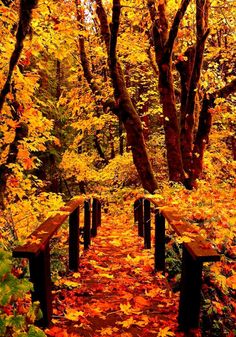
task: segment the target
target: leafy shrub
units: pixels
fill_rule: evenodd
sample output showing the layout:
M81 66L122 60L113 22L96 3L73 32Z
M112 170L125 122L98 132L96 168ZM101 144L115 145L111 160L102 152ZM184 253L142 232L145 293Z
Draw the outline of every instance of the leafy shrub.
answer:
M46 337L43 331L33 325L34 321L38 318L40 313L39 308L39 303L36 302L32 304L31 303L29 292L32 288L32 284L26 279L19 279L13 274L18 272L12 267L11 258L9 253L0 248L0 336L5 337Z
M101 173L101 179L104 183L108 183L111 185L119 187L128 186L132 184L137 184L138 182L138 177L137 172L133 163L132 155L131 152L122 155L118 155L113 159L109 162L109 164L105 167Z

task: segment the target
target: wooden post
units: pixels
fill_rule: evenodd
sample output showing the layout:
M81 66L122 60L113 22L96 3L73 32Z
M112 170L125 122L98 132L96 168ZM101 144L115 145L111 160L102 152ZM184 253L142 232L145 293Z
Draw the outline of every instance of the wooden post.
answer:
M80 243L80 231L79 227L80 221L80 208L79 206L70 214L69 221L69 269L73 271L78 271L79 267L79 262L80 246L79 241Z
M29 259L30 275L30 279L33 284L34 288L32 295L32 301L40 301L40 309L42 310L43 318L37 322L37 324L44 327L48 326L51 320L52 314L52 300L51 285L50 262L50 255L49 242L44 249L45 250L40 251L38 255L30 258Z
M164 216L160 213L158 209L156 209L155 214L155 271L161 271L165 272L165 220Z
M139 236L143 237L144 235L143 228L144 224L143 213L143 199L141 198L135 201L137 202L134 205L134 212L136 213L135 217L135 221L138 222L138 236Z
M97 234L98 218L98 212L99 214L98 205L98 201L95 197L93 200L92 209L92 224L91 233L91 237L95 237Z
M201 298L202 272L202 262L199 261L193 258L186 248L187 247L183 246L182 269L180 294L179 313L178 320L181 330L186 331L199 327L200 306Z
M98 221L97 225L98 227L101 226L101 201L97 199L98 201Z
M84 202L84 248L85 250L89 248L91 241L90 235L91 231L90 226L91 228L91 219L90 204L90 200L88 200Z
M146 249L150 249L151 247L151 218L150 205L150 201L146 199L144 199L144 248Z
M134 223L136 224L137 221L138 223L138 214L139 200L141 199L137 199L136 201L135 199L134 206Z

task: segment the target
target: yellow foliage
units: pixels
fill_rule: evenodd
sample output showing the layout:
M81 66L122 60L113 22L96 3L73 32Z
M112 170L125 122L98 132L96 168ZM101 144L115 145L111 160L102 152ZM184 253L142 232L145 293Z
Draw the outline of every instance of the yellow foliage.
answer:
M26 192L25 187L19 187L15 186L16 191L12 195L13 200L15 199L15 195L22 198L17 202L11 203L8 204L6 209L0 218L0 232L6 240L6 244L12 237L12 233L14 233L14 239L23 240L35 229L39 226L41 222L49 216L49 212L53 209L58 209L64 204L62 200L61 196L51 193L42 193L38 195L31 195L30 198L26 196ZM31 184L33 181L28 179L28 189L35 191ZM22 181L20 184L22 185Z
M158 333L157 337L164 337L171 336L175 336L175 333L171 332L170 328L167 326L168 327L161 328Z
M125 153L123 156L118 155L113 159L110 162L102 171L101 174L101 181L105 183L109 182L113 184L117 183L121 185L125 185L135 181L137 180L137 173L133 163L132 155L129 151L129 153Z
M84 312L82 311L78 311L74 309L67 309L66 311L65 318L66 318L73 321L78 321L79 317L83 316L84 314Z
M87 182L90 181L97 181L98 179L98 174L96 170L95 170L93 166L93 162L95 158L93 155L89 155L85 153L79 154L72 150L66 150L63 156L60 166L65 172L66 178L68 179L72 177L75 177L78 182L83 181Z

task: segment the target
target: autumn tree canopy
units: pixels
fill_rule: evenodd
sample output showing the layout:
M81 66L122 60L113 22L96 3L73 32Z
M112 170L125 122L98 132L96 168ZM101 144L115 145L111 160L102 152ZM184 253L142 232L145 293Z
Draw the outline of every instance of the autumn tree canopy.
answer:
M234 41L233 28L235 7L228 1L140 1L74 1L50 2L44 1L27 3L23 1L1 1L1 90L0 99L1 121L1 204L4 209L4 198L18 198L15 188L29 177L29 183L34 184L33 176L46 181L55 192L66 179L76 179L83 193L90 182L105 181L113 161L121 162L131 155L142 185L148 192L155 192L159 183L158 175L167 167L169 180L182 183L188 188L195 186L195 181L202 176L204 151L208 143L213 124L215 134L223 128L227 134L227 147L235 156L235 137L234 96L235 88Z

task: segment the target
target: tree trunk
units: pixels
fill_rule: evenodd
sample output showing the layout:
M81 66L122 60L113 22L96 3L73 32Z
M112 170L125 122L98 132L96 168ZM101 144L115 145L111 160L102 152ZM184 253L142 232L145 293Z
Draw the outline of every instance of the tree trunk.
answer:
M113 0L113 11L111 29L110 30L106 13L101 0L96 0L97 7L96 10L100 23L101 34L107 50L109 68L114 90L114 98L115 100L111 110L115 113L123 124L127 134L127 144L131 149L134 163L138 172L143 187L151 193L153 193L157 187L157 183L155 178L147 152L143 134L142 126L140 118L132 102L126 87L125 81L122 69L117 59L116 48L118 29L119 31L120 5L120 0Z
M127 138L128 144L131 148L134 162L144 188L152 194L157 188L157 184L147 152L143 134L142 126L140 118L132 102L127 89L126 86L122 68L117 58L116 49L120 18L121 5L119 0L113 0L111 33L108 61L111 74L112 84L113 82L115 100L118 107L119 117L123 123L127 133Z
M171 62L159 64L159 89L161 100L163 106L164 124L165 136L165 140L167 152L167 158L169 173L169 180L177 182L184 182L185 177L183 169L181 153L180 148L180 139L179 126L177 116L176 105L172 75Z
M124 142L123 129L123 125L121 120L119 117L119 154L122 155L123 155L124 151Z
M186 102L184 106L184 110L181 113L185 120L181 128L181 144L182 156L184 171L189 175L191 174L192 162L192 155L194 139L194 123L195 117L194 115L196 98L201 72L204 53L205 45L206 40L209 34L209 29L207 29L208 13L209 0L196 0L196 36L197 40L195 48L194 59L193 64L190 75L189 86L186 98Z
M157 9L156 7L155 0L147 0L150 15L153 25L151 34L155 50L156 64L158 65L159 73L159 90L161 101L163 108L164 121L165 139L167 151L167 158L170 180L184 183L185 178L180 147L180 134L175 97L175 91L173 82L172 67L172 55L174 43L178 33L179 25L191 0L183 0L177 12L173 21L172 27L168 30L168 23L166 11L166 1L159 2Z
M5 207L5 202L4 198L7 185L7 180L12 171L7 165L12 164L16 162L18 151L18 146L20 143L20 141L24 139L28 134L28 128L26 124L24 123L20 123L15 132L15 136L14 140L10 145L8 156L5 164L0 165L0 209L4 210L6 206Z
M203 166L203 157L205 148L208 143L209 139L209 135L212 123L212 116L210 112L209 111L209 107L211 107L213 103L209 101L205 96L204 98L201 110L199 117L199 124L195 140L193 149L192 160L189 183L191 187L195 187L195 182L200 176L202 172Z
M212 120L211 110L216 106L214 102L217 97L227 98L230 95L236 91L236 78L224 87L217 91L204 97L200 114L199 119L198 129L195 140L193 150L193 154L192 165L189 180L190 187L194 187L196 181L200 176L202 172L203 166L203 157L205 148L208 142L211 128Z

